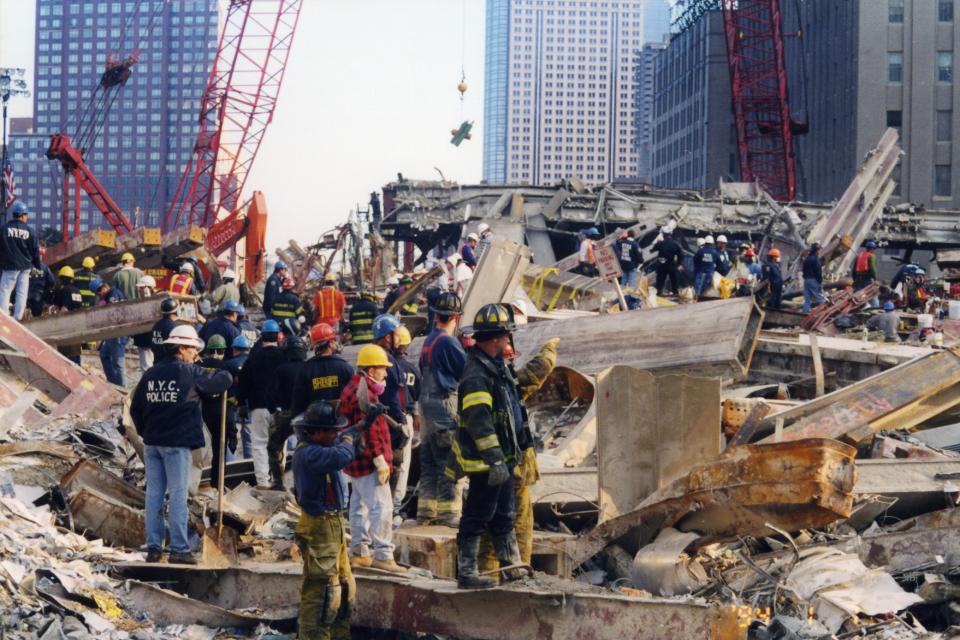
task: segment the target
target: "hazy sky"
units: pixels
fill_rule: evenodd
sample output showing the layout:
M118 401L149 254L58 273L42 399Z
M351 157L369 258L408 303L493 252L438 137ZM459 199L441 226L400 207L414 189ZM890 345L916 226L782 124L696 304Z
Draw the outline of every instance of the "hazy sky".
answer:
M295 237L301 244L312 242L323 232L344 221L358 202L365 207L370 194L401 172L408 178L438 179L437 166L448 179L471 183L481 179L484 0L305 0L274 119L267 132L245 190L263 190L271 213L267 242L271 249ZM33 0L0 0L0 66L29 67L28 79L32 90L34 7ZM472 139L455 148L449 142L449 131L464 119L476 120ZM32 100L11 100L10 116L31 115ZM469 87L462 108L456 86L460 80L462 58Z

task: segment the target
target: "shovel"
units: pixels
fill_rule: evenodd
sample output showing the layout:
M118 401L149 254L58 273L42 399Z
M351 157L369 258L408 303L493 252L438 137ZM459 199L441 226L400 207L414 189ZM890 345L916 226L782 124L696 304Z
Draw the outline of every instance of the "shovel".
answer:
M237 545L237 535L234 529L224 530L223 523L224 499L225 461L226 438L227 392L223 391L221 409L218 484L217 521L216 528L207 527L204 533L201 564L208 567L223 568L238 564Z

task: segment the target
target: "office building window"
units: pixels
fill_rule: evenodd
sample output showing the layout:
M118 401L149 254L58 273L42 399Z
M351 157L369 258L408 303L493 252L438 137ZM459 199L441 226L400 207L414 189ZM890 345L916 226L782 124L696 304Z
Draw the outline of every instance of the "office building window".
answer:
M939 51L937 54L937 81L942 82L952 82L953 53L950 51Z
M934 177L934 196L943 197L951 197L951 165L936 165Z
M893 52L887 54L888 58L888 82L902 82L903 56L902 52Z
M954 0L938 0L938 20L942 22L952 22L954 17L954 5L953 7Z
M889 127L900 128L902 125L902 110L888 110L886 118L886 126Z
M888 0L888 19L890 23L903 23L904 13L904 0Z
M952 141L952 110L938 110L936 113L936 142L948 142Z

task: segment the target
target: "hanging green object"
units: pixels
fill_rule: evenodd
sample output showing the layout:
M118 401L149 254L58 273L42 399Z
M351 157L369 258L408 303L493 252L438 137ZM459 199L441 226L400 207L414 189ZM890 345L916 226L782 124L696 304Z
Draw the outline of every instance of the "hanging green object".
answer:
M471 137L470 131L471 132L473 125L473 121L465 121L458 127L460 128L451 130L452 137L450 142L455 146L459 146L465 139L470 141Z

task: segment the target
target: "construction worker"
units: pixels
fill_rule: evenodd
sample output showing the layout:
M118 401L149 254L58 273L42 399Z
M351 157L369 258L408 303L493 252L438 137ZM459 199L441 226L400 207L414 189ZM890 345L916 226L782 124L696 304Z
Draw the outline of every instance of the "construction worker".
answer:
M382 309L383 313L387 313L395 300L399 295L400 278L395 275L393 275L388 278L386 283L388 288L387 292L383 301L383 305Z
M174 298L167 298L162 301L160 306L162 317L153 326L151 330L151 340L155 363L160 361L166 354L167 350L164 346L164 342L171 332L178 324L178 316L179 304Z
M403 447L399 462L396 456L394 462L395 470L393 494L394 502L394 528L397 528L403 519L400 512L407 492L408 480L412 458L413 442L420 430L419 399L421 383L419 369L405 358L412 339L411 334L406 326L402 325L395 330L393 355L395 364L399 368L402 380L401 395L401 403L404 408L406 429L410 436Z
M748 296L753 295L760 272L760 268L755 261L756 253L752 248L748 247L740 252L732 274L737 286L737 296Z
M336 407L343 389L355 373L353 367L339 355L338 336L330 325L320 323L311 328L310 337L314 354L299 370L292 389L291 402L291 413L295 416L305 411L309 404L321 400L333 403Z
M31 313L31 317L41 317L48 300L52 300L52 295L57 281L49 267L45 264L41 264L41 268L31 270L28 287L27 302L28 307Z
M106 378L111 383L122 387L126 387L125 353L129 338L124 336L102 340L99 352L102 367ZM91 282L91 287L98 298L97 305L115 304L126 300L122 292L108 283L97 278Z
M16 290L13 313L13 317L18 321L22 320L26 308L30 274L32 269L43 270L43 265L40 255L40 247L35 230L26 223L30 210L23 201L17 200L8 209L11 219L0 227L0 303L0 313L10 314L11 297Z
M721 234L717 236L715 247L717 256L716 271L720 273L723 276L727 276L732 266L732 262L726 249L727 243L727 239L725 235Z
M372 342L373 338L372 327L373 320L379 313L379 309L376 303L376 297L372 292L363 291L357 301L350 307L348 323L350 330L352 344L364 344Z
M198 351L203 345L192 326L180 325L173 330L164 342L169 356L161 359L142 376L133 393L130 412L134 424L144 443L144 458L146 482L145 522L147 551L146 562L160 562L165 534L163 511L165 495L169 497L167 525L170 541L169 563L174 564L196 564L196 559L191 552L188 537L187 489L192 461L191 450L205 447L199 393L214 395L225 393L232 383L230 372L206 369L196 364Z
M714 245L714 239L710 234L704 238L704 244L697 252L694 257L694 287L696 295L698 298L713 286L713 278L719 259L719 255Z
M178 268L178 273L170 279L169 290L172 294L182 295L197 295L197 290L194 278L194 267L189 261L183 261Z
M132 338L133 343L137 348L141 375L147 371L152 366L154 361L153 344L153 337L150 331L135 334ZM153 296L156 285L155 279L151 276L146 274L140 278L136 284L137 291L140 299L145 299Z
M582 275L589 277L596 277L600 274L596 265L597 264L595 251L596 247L595 243L602 236L596 227L590 227L586 232L585 236L581 242L578 251L578 265L576 271Z
M766 305L769 309L779 310L781 306L781 302L783 283L783 279L780 266L781 255L780 251L776 247L772 247L767 254L768 259L761 268L761 287L758 293L765 295L767 300Z
M221 336L226 344L232 344L233 340L241 334L240 330L237 325L240 307L240 303L230 300L225 303L218 316L207 321L199 331L200 338L206 341L210 341L213 336L217 335Z
M138 281L145 275L143 271L134 266L135 262L134 256L129 252L125 252L121 257L121 266L114 276L112 282L113 286L122 291L127 300L135 300L139 299L139 292L137 288Z
M294 291L295 283L292 278L284 277L281 283L282 290L274 299L270 308L270 317L281 323L288 319L295 319L302 315L303 311L301 301L299 295Z
M484 254L491 244L493 239L493 233L489 225L485 223L480 223L477 228L479 239L477 257L478 261Z
M666 226L661 229L661 238L652 248L658 255L656 262L656 275L655 286L658 293L666 294L665 286L668 278L670 282L670 291L675 295L679 293L680 285L679 267L683 254L680 244L673 237L673 227Z
M312 302L316 313L316 324L327 324L335 331L339 330L339 325L342 319L346 301L344 295L336 286L337 280L335 274L327 273L324 277L324 285L315 295Z
M877 244L872 240L868 240L856 259L853 268L854 290L858 291L878 280L878 264L876 254ZM878 298L874 297L870 302L870 306L879 306Z
M67 312L82 308L83 304L81 293L73 283L74 279L74 270L68 266L62 266L58 273L59 284L54 292L51 312L56 313ZM81 345L64 345L56 347L60 353L78 365L81 363Z
M292 401L292 394L299 372L307 358L307 344L298 336L291 336L284 345L283 350L285 360L277 368L268 392L274 406L273 417L273 426L269 436L267 448L269 459L271 477L274 489L283 489L283 474L286 442L293 433L291 424L294 416L291 411Z
M82 267L75 271L74 280L74 284L80 291L83 301L83 306L88 307L93 306L96 300L96 296L90 288L90 282L97 276L93 269L95 266L95 262L93 258L88 256L82 259Z
M348 560L343 513L347 506L347 489L342 470L354 459L357 430L341 430L346 423L329 403L315 402L294 423L299 439L293 458L294 487L296 500L301 510L294 534L304 565L297 634L304 639L350 639L350 614L356 591L356 587Z
M239 288L235 282L236 278L236 273L231 269L225 269L222 274L222 279L221 283L213 292L211 302L215 309L222 309L227 302L232 301L239 306L241 300Z
M420 405L422 420L420 455L420 486L418 494L417 523L423 525L436 523L454 527L459 521L460 504L457 496L456 479L446 475L457 424L457 389L466 360L464 349L454 335L462 310L461 298L451 292L442 292L430 307L434 313L435 325L426 338L421 349L419 362L422 382Z
M416 315L420 309L415 295L401 305L400 312L401 315ZM412 277L405 275L400 279L400 295L404 294L414 286L414 281Z
M282 260L278 260L274 266L274 270L265 283L263 302L263 314L268 318L272 317L271 311L274 300L281 293L283 280L287 275L287 266Z
M387 354L379 345L369 344L361 348L357 357L357 372L342 391L338 411L350 425L362 426L363 446L354 459L343 470L349 476L352 489L349 512L351 538L349 544L350 562L353 567L372 567L392 572L405 573L394 561L391 525L393 502L389 484L393 451L389 429L383 415L387 409L378 402L385 388L387 372L392 366Z
M878 330L883 331L885 342L900 343L899 330L900 319L893 302L889 300L883 304L883 313L878 315L874 315L867 320L866 327L871 330Z
M819 253L821 247L819 243L814 242L810 247L807 255L804 260L802 265L803 287L803 313L809 313L814 303L818 305L824 302L825 298L822 292L822 265Z
M521 558L515 530L514 468L523 451L522 433L527 429L523 405L516 382L503 359L504 350L511 342L511 334L514 328L511 310L506 305L486 304L478 311L473 321L473 334L477 344L470 349L458 389L458 408L459 422L453 449L454 459L450 473L463 472L471 479L458 532L458 586L462 588L490 588L494 581L478 575L478 556L482 533L489 533L498 560L502 567L520 564ZM503 571L502 577L508 581L519 577L515 571Z
M636 288L638 279L638 269L642 261L639 245L635 240L633 236L633 230L622 231L618 239L614 244L614 250L622 270L621 283L622 287Z
M466 291L473 276L473 271L463 261L459 253L454 253L446 258L445 263L448 275L448 289L452 291L462 298Z
M249 342L251 346L258 342L259 338L259 331L255 325L250 321L244 306L240 305L237 313L238 315L237 326L243 336L245 336Z
M273 404L268 392L270 383L277 369L285 360L283 352L279 347L278 340L280 329L279 324L273 320L267 320L263 326L261 336L261 347L250 354L240 373L237 390L238 404L246 407L246 411L249 415L249 432L250 446L257 486L263 488L271 488L269 457L267 449L270 431Z
M470 232L468 235L466 240L461 248L460 253L465 264L472 269L476 269L478 263L477 252L479 241L479 236L475 233Z

